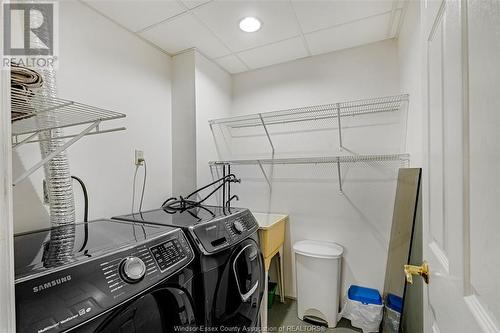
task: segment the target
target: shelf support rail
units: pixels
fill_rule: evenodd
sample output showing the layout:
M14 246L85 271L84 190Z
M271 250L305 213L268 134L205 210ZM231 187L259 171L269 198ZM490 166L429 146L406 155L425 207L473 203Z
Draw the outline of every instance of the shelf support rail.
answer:
M51 159L65 150L92 130L98 127L101 121L102 120L97 120L77 135L60 147L55 150L33 166L33 167L26 171L18 177L13 181L13 186L15 186L20 182L29 176L38 169L46 163Z
M22 145L26 143L37 135L38 135L39 132L38 131L33 133L32 134L20 141L18 141L18 136L15 136L15 141L12 146L12 149L15 149Z
M261 113L258 114L258 115L267 137L272 149L272 155L274 159L275 149L273 143L271 139L266 125L264 121Z
M31 140L34 136L38 135L41 131L37 131L21 141L13 143L12 149L16 149L22 145L26 143L34 143L51 140L53 138L47 139L43 139ZM126 130L126 128L124 127L119 127L110 129L102 130L97 126L95 131L90 132L84 135L87 136L108 133ZM57 139L64 139L73 138L79 135L80 134L71 134L73 135L68 135L57 137ZM17 141L17 137L16 135L16 139Z
M341 122L340 107L339 103L336 103L336 107L338 124L339 145L339 150L342 150L343 146L342 139L342 129Z
M260 160L257 160L257 162L262 172L264 177L265 177L266 182L267 182L269 187L271 188L272 186L269 178L266 173L262 164Z
M340 161L340 157L337 157L337 169L339 185L339 190L343 195L342 180L341 172Z

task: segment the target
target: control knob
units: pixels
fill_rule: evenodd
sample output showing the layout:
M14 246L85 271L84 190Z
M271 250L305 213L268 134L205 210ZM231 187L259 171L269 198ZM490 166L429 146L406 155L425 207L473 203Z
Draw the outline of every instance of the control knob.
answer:
M124 259L121 263L119 268L120 274L125 281L129 283L136 283L140 281L144 276L146 272L146 266L144 262L140 258L132 256L133 257L128 257Z
M236 220L238 221L233 222L233 226L235 230L238 234L240 234L244 231L244 227L242 223L243 222Z

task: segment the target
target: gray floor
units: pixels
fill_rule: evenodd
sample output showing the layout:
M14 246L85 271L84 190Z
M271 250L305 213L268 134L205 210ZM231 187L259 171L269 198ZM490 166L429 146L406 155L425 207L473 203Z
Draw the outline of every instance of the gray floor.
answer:
M285 299L285 303L280 303L279 300L275 300L274 304L268 313L268 332L328 332L343 333L362 332L362 330L351 327L349 321L344 319L341 320L336 328L330 329L320 326L316 326L307 322L301 321L297 316L297 305L295 301L290 299Z

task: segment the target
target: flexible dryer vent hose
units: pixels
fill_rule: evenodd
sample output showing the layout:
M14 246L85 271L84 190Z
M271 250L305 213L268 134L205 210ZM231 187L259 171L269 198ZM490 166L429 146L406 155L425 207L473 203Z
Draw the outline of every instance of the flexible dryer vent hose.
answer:
M53 158L45 164L44 169L50 206L50 220L51 226L66 226L62 228L52 229L49 243L47 244L44 256L44 264L48 267L72 260L73 251L75 243L75 209L72 182L68 158L66 152L64 151ZM41 154L43 158L63 145L64 141L58 138L64 135L61 128L48 131L44 131L39 134ZM43 86L38 93L45 96L56 97L57 93L55 68L34 68L43 76L44 82ZM57 112L41 112L35 117L42 123L58 123ZM41 40L31 33L31 45L36 46L43 47ZM47 36L49 33L48 29L43 29L46 25L36 24L39 22L31 22L31 25L40 26L39 34L43 34ZM43 16L31 15L34 20L38 19L43 20Z

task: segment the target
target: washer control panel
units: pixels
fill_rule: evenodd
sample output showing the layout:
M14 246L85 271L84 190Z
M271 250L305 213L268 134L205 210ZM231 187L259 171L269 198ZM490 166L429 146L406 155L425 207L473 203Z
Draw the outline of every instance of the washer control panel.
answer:
M136 283L140 281L145 276L146 270L146 266L144 262L140 257L131 256L122 260L122 261L119 267L119 272L121 276L126 282L131 283Z
M161 272L165 271L172 265L180 261L186 257L185 250L185 246L182 246L180 239L174 239L151 248L150 250Z

